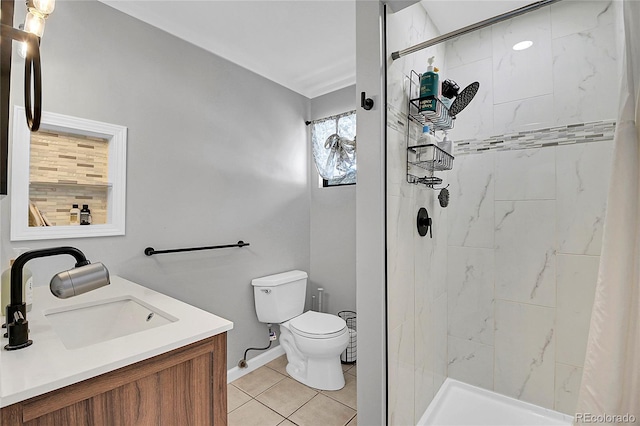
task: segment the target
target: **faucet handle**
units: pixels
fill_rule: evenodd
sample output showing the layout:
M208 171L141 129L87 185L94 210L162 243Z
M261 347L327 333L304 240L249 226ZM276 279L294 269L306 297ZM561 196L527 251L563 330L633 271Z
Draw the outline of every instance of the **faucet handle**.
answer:
M26 304L24 301L23 303L14 305L10 304L6 306L6 310L5 313L7 326L12 323L17 322L20 320L25 321L26 315ZM17 317L16 314L20 314Z
M31 345L34 342L28 338L29 324L24 315L21 309L19 309L14 311L12 316L14 321L7 324L8 343L4 348L7 350L14 350L23 348ZM26 306L23 303L22 306Z
M24 322L25 320L24 316L21 311L18 311L14 312L14 322L20 324Z

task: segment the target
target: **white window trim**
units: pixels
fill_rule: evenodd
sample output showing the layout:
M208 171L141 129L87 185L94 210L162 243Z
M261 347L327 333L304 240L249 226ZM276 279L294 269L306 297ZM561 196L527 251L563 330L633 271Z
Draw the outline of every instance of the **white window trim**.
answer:
M98 237L125 235L126 173L127 127L42 111L41 129L108 139L109 160L108 171L109 186L107 204L107 224L80 226L29 227L28 222L30 169L29 165L31 133L24 119L25 111L23 107L15 106L13 118L13 133L11 175L11 241Z

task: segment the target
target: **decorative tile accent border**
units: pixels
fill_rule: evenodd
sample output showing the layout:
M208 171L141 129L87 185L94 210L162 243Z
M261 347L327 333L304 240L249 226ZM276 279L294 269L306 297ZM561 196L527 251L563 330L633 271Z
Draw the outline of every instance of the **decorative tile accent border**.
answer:
M387 127L402 132L406 132L407 115L397 108L391 104L387 104Z
M615 120L607 120L553 127L495 136L480 140L474 139L463 140L454 142L454 151L456 156L468 154L474 154L489 151L518 150L590 142L613 140L616 125Z
M402 110L388 103L387 108L387 127L397 131L404 135L403 139L406 143L407 130L409 133L409 145L415 145L422 132L422 127L416 123L407 119L407 115L406 108ZM409 128L407 129L407 122Z
M604 120L591 122L558 126L494 136L483 139L467 139L458 141L454 140L454 147L455 156L481 153L485 151L496 151L528 149L571 144L613 140L616 124L615 120ZM403 133L407 131L407 122L406 113L393 105L387 104L387 127ZM409 125L410 139L413 143L417 138L421 129L416 125Z

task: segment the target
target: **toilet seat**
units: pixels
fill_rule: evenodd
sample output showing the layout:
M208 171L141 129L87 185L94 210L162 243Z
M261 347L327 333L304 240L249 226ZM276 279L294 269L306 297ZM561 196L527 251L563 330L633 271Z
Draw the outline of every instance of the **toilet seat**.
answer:
M290 320L289 323L291 330L296 335L313 339L326 339L339 336L347 332L346 322L341 318L331 314L321 313L313 311L308 311Z

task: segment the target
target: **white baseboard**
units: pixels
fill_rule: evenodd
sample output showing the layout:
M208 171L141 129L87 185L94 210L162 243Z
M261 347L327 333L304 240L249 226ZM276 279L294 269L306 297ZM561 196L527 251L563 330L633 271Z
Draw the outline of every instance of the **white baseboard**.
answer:
M285 353L281 345L279 345L262 353L248 360L247 361L248 367L240 369L237 365L227 371L227 384L251 372L277 358Z

